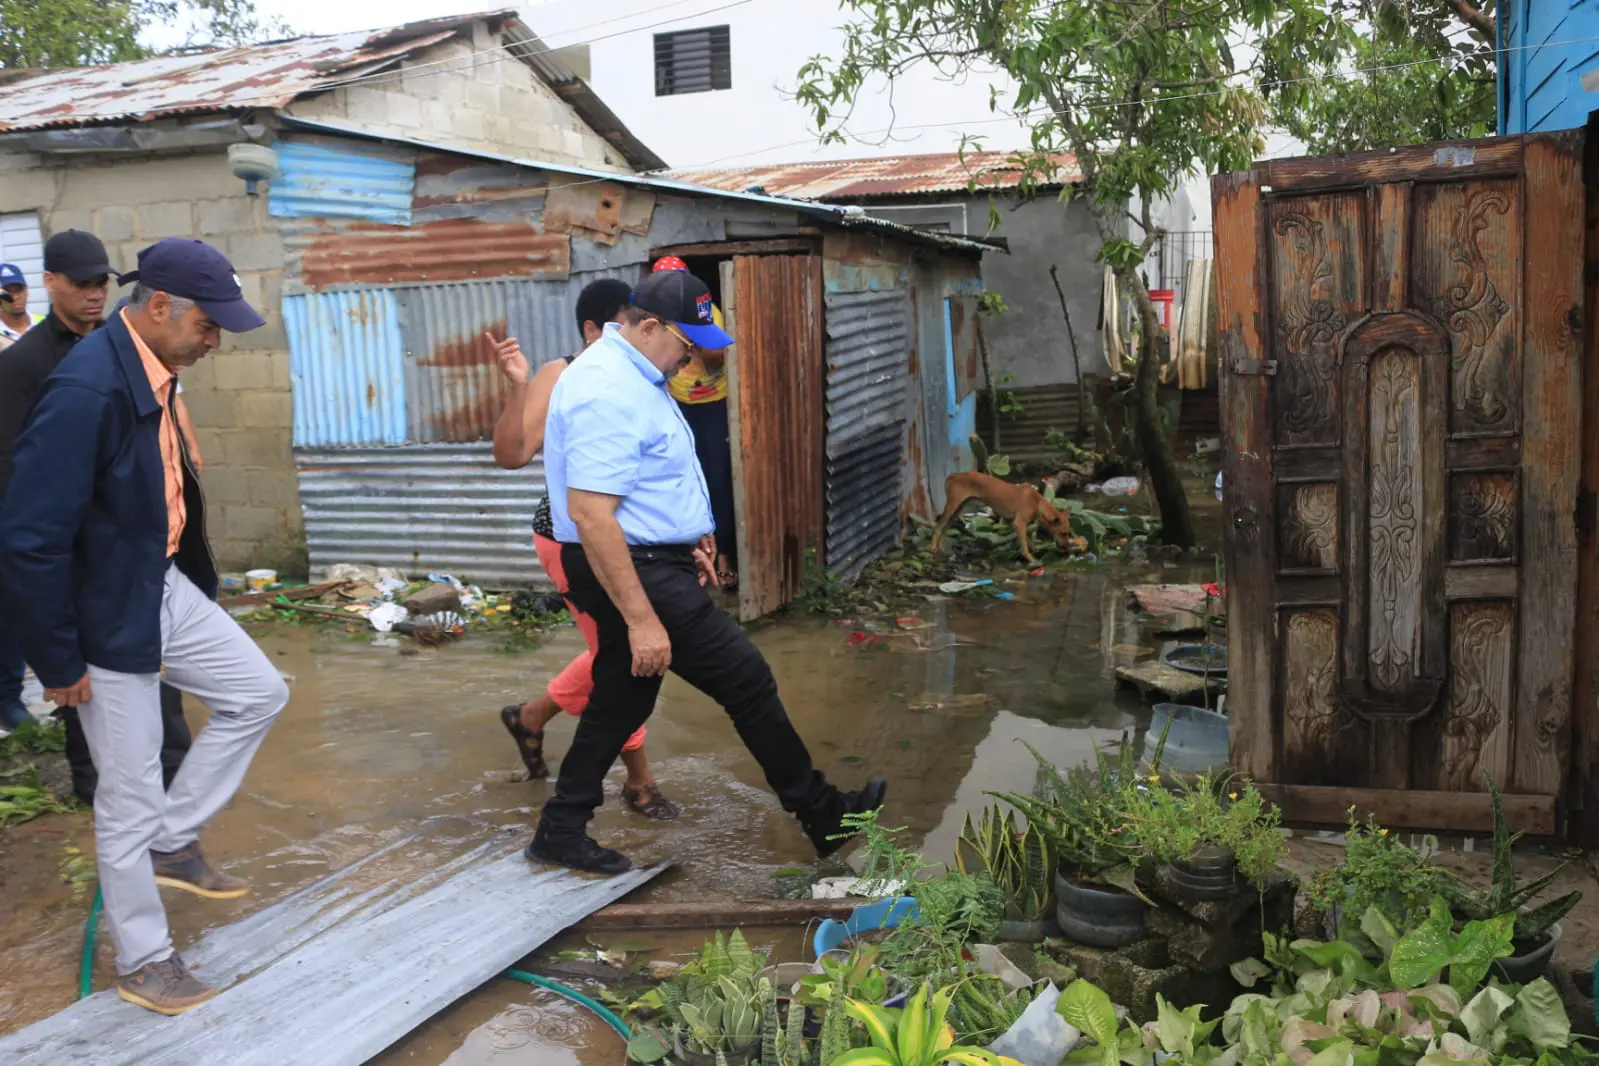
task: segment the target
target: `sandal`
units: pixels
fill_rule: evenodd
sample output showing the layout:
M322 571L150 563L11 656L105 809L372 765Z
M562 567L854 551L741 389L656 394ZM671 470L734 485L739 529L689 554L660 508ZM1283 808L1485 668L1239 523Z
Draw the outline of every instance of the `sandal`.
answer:
M657 783L652 782L637 789L624 785L622 794L626 807L653 820L671 821L677 820L682 810L662 793Z
M505 706L500 713L501 722L516 742L523 763L531 780L547 779L550 771L542 755L543 733L530 730L522 723L520 705Z
M722 590L727 591L735 591L738 587L738 577L734 572L727 570L719 570L717 573L718 582Z

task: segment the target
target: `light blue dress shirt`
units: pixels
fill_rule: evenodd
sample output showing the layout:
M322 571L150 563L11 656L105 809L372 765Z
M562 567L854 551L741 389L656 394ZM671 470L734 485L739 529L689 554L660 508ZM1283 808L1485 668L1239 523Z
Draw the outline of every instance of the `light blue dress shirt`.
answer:
M677 404L667 392L665 376L621 336L615 323L558 378L551 398L544 441L545 471L555 539L566 544L580 540L569 512L567 493L569 488L622 497L616 516L629 545L690 545L715 531L705 478L697 458L692 434Z

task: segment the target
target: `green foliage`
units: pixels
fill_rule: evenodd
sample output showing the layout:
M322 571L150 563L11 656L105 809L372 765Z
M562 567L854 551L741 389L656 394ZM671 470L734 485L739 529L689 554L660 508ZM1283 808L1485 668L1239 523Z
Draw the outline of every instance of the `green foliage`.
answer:
M993 454L987 457L985 465L986 472L996 477L1008 477L1012 471L1011 461L1007 455L1001 454Z
M1332 6L1348 18L1360 20L1366 31L1346 35L1346 50L1337 63L1320 66L1315 72L1323 77L1302 100L1274 108L1274 122L1305 143L1310 154L1340 154L1444 140L1484 137L1493 133L1496 125L1495 68L1492 34L1470 31L1447 0L1333 0ZM1491 21L1493 0L1478 5Z
M1073 1062L1099 1062L1106 1066L1115 1066L1119 1060L1118 1021L1114 1006L1106 993L1086 980L1076 980L1060 994L1056 1009L1061 1018L1093 1042L1093 1046L1082 1049L1067 1059Z
M1007 312L1009 308L1001 294L986 289L977 295L977 308L980 314L994 318Z
M112 63L146 57L154 52L140 39L155 27L167 32L188 30L180 49L250 43L287 35L287 27L277 18L261 18L253 0L111 0L0 0L0 68L57 68Z
M1261 887L1275 871L1286 847L1278 829L1282 813L1266 801L1252 784L1238 784L1229 776L1216 779L1201 775L1190 788L1178 790L1158 786L1137 791L1128 813L1137 840L1148 854L1161 862L1181 861L1203 846L1222 847L1233 851L1240 874Z
M840 995L880 1004L889 994L889 975L877 964L881 950L878 945L857 942L852 945L848 959L841 961L826 956L819 960L823 973L808 975L800 980L796 1000L805 1006L824 1006L836 1001Z
M1400 989L1414 988L1436 977L1447 969L1451 986L1464 997L1481 984L1494 960L1511 954L1512 916L1505 915L1467 923L1458 935L1453 933L1453 919L1442 897L1432 900L1428 919L1415 929L1397 940L1388 961L1391 981Z
M996 885L1004 900L1004 918L1011 921L1036 922L1048 917L1054 906L1052 876L1058 862L1043 833L1018 827L1014 812L1002 812L996 805L988 805L975 826L968 812L955 848L956 867L963 874L985 873Z
M888 1009L854 1000L847 1001L846 1006L849 1015L863 1026L870 1040L869 1047L847 1052L835 1059L822 1058L823 1066L938 1066L943 1063L959 1063L963 1066L998 1066L1015 1063L977 1047L960 1045L942 1046L955 988L947 987L933 991L923 984L902 1009Z
M40 784L35 769L31 765L1 776L0 780L10 782L0 785L0 828L23 823L46 814L70 813L77 809L74 805L62 802Z
M677 977L662 988L662 1009L688 1049L704 1053L741 1048L759 1037L762 1006L771 992L769 983L758 976L767 960L751 950L741 931L735 930L729 937L719 931L705 944L697 958L684 966Z
M65 751L66 735L64 723L53 716L45 719L24 722L0 740L0 759L26 755L61 753Z
M1510 833L1500 793L1491 776L1484 774L1492 798L1493 820L1493 865L1491 882L1487 892L1478 892L1452 875L1443 874L1439 888L1457 917L1468 920L1481 920L1498 915L1514 916L1514 939L1523 942L1537 941L1581 900L1582 892L1573 891L1536 907L1529 906L1555 882L1568 864L1564 863L1549 873L1526 883L1519 883L1515 875L1513 849L1521 834Z
M1362 825L1351 808L1349 826L1345 833L1346 853L1344 862L1336 868L1319 870L1309 885L1309 898L1320 911L1342 908L1343 918L1339 935L1360 942L1364 936L1359 924L1369 908L1376 907L1402 934L1416 928L1428 915L1432 898L1444 890L1445 876L1423 855L1401 842L1370 819Z
M807 549L804 573L800 587L794 597L795 605L806 612L820 614L830 614L837 613L847 608L849 603L847 586L825 566L814 549Z
M986 1046L1010 1029L1032 1002L1033 992L1028 987L1013 992L1003 979L991 974L981 972L972 974L956 985L949 1018L957 1043Z

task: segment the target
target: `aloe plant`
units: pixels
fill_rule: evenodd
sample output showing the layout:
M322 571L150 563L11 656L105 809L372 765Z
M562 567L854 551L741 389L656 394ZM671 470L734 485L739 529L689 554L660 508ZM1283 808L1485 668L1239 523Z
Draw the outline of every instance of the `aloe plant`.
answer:
M1492 796L1493 826L1493 861L1491 883L1486 893L1475 890L1452 875L1442 877L1439 889L1457 918L1466 921L1478 921L1501 915L1514 915L1514 939L1524 945L1542 938L1552 925L1566 915L1581 899L1582 892L1573 891L1529 910L1529 905L1550 887L1566 867L1564 862L1553 871L1528 883L1519 884L1515 876L1513 847L1522 834L1512 834L1509 830L1500 793L1491 776L1485 773L1485 780Z
M997 806L989 805L975 826L968 812L956 845L955 856L957 869L963 874L986 873L999 888L1004 898L1004 918L1009 921L1034 922L1045 919L1053 907L1051 876L1055 867L1054 851L1042 831L1018 827L1014 811L1001 812Z
M761 1027L763 1002L771 994L770 983L758 977L766 959L751 950L741 932L736 930L729 937L718 932L694 961L685 966L681 974L661 989L661 1004L675 1031L689 1050L706 1053L743 1047L758 1037Z

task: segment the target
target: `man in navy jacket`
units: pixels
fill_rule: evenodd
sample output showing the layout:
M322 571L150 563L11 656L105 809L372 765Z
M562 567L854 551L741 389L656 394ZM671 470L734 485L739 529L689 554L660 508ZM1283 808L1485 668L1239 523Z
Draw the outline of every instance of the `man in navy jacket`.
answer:
M118 993L131 1002L165 1014L182 1013L217 994L189 972L173 946L157 884L215 899L239 898L249 886L209 864L198 843L199 829L230 800L268 729L289 698L286 685L265 655L215 602L217 575L204 528L204 500L183 446L175 412L176 373L220 346L221 331L244 332L264 323L243 298L237 277L221 253L199 241L167 239L141 251L127 308L75 347L51 375L15 448L13 477L0 512L0 587L25 653L52 702L78 710L100 776L95 803L97 860L108 928L117 949ZM208 704L213 716L192 747L169 791L162 791L160 690L163 666L169 683Z

